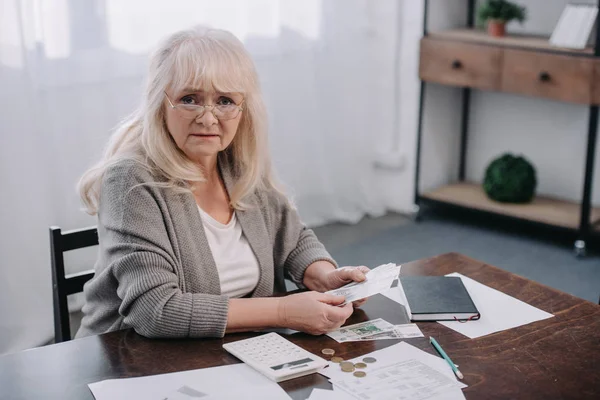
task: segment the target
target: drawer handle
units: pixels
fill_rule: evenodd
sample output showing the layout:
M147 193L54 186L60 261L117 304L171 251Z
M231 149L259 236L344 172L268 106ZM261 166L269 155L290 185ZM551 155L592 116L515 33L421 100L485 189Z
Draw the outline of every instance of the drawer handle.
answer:
M462 63L458 60L454 60L451 65L452 69L458 69L462 68Z
M543 82L547 82L550 81L551 77L549 73L545 71L541 72L540 72L538 76L539 81Z

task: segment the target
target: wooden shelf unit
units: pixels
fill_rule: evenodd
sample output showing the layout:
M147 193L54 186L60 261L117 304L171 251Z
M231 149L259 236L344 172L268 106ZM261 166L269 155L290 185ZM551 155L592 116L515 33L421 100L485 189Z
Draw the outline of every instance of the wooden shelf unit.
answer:
M419 73L421 85L414 194L418 211L421 202L434 205L454 205L466 209L471 209L518 221L538 223L541 228L549 226L568 229L576 239L574 244L576 254L585 254L586 240L600 236L600 208L592 207L591 199L600 104L600 29L596 30L595 45L581 50L555 47L550 44L548 37L509 34L500 38L490 36L484 31L475 28L475 0L467 0L467 26L463 28L429 32L427 26L429 0L425 0L423 37L421 41ZM583 189L580 204L541 196L536 198L532 204L524 205L498 203L488 199L479 184L466 182L466 159L471 92L475 89L511 93L584 105L589 108ZM423 121L425 102L425 85L430 82L459 88L462 92L461 128L458 183L443 186L425 193L420 193L421 149ZM498 155L507 149L498 148Z
M464 182L443 186L421 194L423 198L503 215L570 229L578 229L580 220L580 205L576 203L537 195L531 203L523 204L512 204L496 202L488 198L480 184ZM600 223L600 208L593 208L591 212L591 224Z
M495 37L488 35L485 31L475 28L462 28L433 32L429 32L428 36L432 38L484 44L489 45L504 47L525 49L579 55L594 56L594 48L590 46L582 50L557 47L550 44L549 37L525 35L517 35L513 34L503 37Z
M529 38L512 38L501 41L491 39L487 41L477 33L477 40L466 41L445 33L439 35L431 34L421 40L419 76L424 81L455 86L519 94L587 105L600 103L600 83L600 60L577 53L556 50L540 51L539 46L534 48ZM495 45L501 42L511 45Z

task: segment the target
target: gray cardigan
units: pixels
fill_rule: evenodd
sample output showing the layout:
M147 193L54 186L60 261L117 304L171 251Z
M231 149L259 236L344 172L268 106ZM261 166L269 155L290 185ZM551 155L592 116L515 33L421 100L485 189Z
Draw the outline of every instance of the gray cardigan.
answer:
M130 328L147 337L222 337L225 333L228 310L228 297L221 294L218 272L202 224L193 194L148 184L162 181L133 160L124 160L112 166L105 172L101 186L98 217L99 254L95 267L95 277L83 287L86 301L83 310L84 316L77 337ZM265 297L285 290L284 274L297 284L301 284L305 270L313 261L324 260L335 263L311 230L306 228L284 196L273 190L250 196L246 201L251 207L244 211L235 210L236 216L260 266L260 279L250 297ZM228 168L220 166L226 189L230 191L235 180Z

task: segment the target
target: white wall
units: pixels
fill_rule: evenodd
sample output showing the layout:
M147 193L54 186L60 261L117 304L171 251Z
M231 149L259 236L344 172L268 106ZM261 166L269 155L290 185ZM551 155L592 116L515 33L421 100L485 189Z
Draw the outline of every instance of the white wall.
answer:
M47 342L52 332L52 313L48 226L58 225L67 230L96 224L96 219L80 211L81 203L74 186L80 176L100 155L112 128L137 105L147 62L146 53L159 36L188 25L202 23L232 30L245 42L256 62L270 116L270 136L276 170L292 193L306 223L315 225L337 220L355 222L365 214L382 215L385 210L373 185L376 172L370 167L376 147L384 149L396 141L393 119L398 114L393 89L396 85L394 58L400 36L395 28L400 2L393 0L310 0L249 1L237 0L223 2L187 0L166 6L160 1L61 1L59 7L26 7L30 2L2 0L0 23L0 102L4 107L0 120L0 177L4 190L0 202L0 221L6 229L0 243L0 354ZM90 268L95 258L96 248L66 255L67 273Z
M379 190L383 195L384 205L391 210L404 213L411 212L414 202L414 183L416 147L416 136L418 120L420 83L418 79L419 51L419 42L422 32L422 18L423 0L407 0L402 2L400 17L402 21L400 33L389 32L390 35L398 35L399 39L396 45L400 48L400 60L397 72L397 82L399 92L398 117L397 124L391 134L380 138L381 146L380 150L387 148L400 153L404 161L404 168L396 170L379 170L377 177ZM391 14L387 18L398 17Z
M576 201L580 201L582 193L589 107L518 95L472 90L467 153L466 178L472 181L481 181L486 167L492 159L506 151L522 154L534 164L538 173L538 193ZM461 89L434 84L426 84L420 186L424 191L454 180L458 177L458 166L461 102ZM528 8L529 18L522 27L517 23L511 23L508 28L509 32L517 32L550 35L567 1L563 0L522 0L518 2ZM454 1L431 0L428 28L432 30L463 26L466 1ZM592 199L594 204L600 204L600 170L596 162L593 184L595 188ZM407 107L406 102L417 102L418 98L411 92L403 100L403 110ZM410 75L404 85L416 85L418 81L415 73ZM414 163L410 163L412 171L404 171L404 175L414 172ZM416 128L410 132L416 137ZM415 14L423 11L414 9ZM404 62L412 64L412 59Z

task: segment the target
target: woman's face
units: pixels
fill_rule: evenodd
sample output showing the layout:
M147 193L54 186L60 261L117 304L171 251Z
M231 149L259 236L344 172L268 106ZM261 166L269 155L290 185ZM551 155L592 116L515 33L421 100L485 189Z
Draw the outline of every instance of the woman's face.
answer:
M177 145L192 161L199 162L215 157L221 151L225 150L235 137L243 111L235 109L243 104L243 96L239 93L229 93L207 92L190 89L177 93L168 90L165 100L166 110L166 127ZM221 114L220 110L236 110L238 115L230 119L226 117L216 118ZM202 109L201 107L196 110L192 106L215 106L220 108L209 107Z

